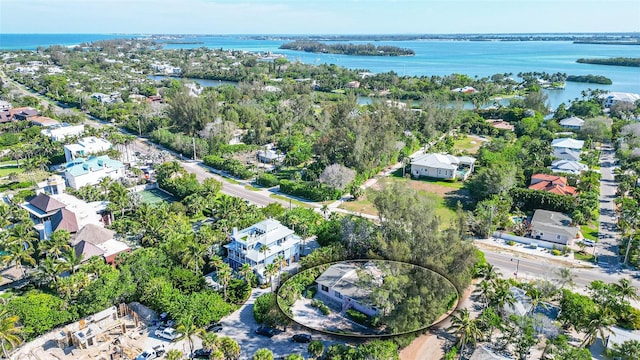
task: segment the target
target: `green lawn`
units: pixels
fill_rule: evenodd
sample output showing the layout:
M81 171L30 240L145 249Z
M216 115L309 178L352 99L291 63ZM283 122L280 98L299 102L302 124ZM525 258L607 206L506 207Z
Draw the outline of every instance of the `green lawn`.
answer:
M593 262L595 259L594 255L587 253L578 252L574 252L574 257L577 261L578 260Z
M14 173L19 174L25 171L23 167L19 168L15 165L15 161L14 164L6 166L0 167L0 177L8 176L9 174Z
M454 142L454 149L460 152L466 152L470 154L475 154L484 142L478 138L469 136L465 136L464 138L460 139L456 139Z
M598 242L598 238L599 232L597 228L592 228L587 225L583 225L579 228L582 234L586 239Z
M293 199L292 199L288 197L276 194L270 194L269 196L273 198L282 200L288 202L292 202L290 203L296 206L309 207L313 207L313 206L307 203Z

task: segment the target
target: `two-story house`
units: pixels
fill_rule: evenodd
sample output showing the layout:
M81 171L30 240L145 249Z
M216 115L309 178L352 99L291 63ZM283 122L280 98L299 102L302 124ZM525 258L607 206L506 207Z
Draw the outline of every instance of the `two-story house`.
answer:
M80 139L77 144L69 144L64 146L65 158L66 162L71 162L77 158L84 158L91 154L95 154L101 152L106 151L112 148L112 144L108 141L103 139L91 136Z
M562 160L579 161L583 146L584 146L584 141L570 138L562 138L558 139L554 139L551 144L553 151L553 155L557 158Z
M257 275L262 283L267 281L264 272L266 265L273 263L277 257L282 256L288 264L299 260L299 247L301 239L294 231L283 225L279 221L272 219L267 219L242 230L238 231L235 228L230 236L231 242L224 247L228 249L228 261L231 267L235 269L239 268L244 264L249 264Z

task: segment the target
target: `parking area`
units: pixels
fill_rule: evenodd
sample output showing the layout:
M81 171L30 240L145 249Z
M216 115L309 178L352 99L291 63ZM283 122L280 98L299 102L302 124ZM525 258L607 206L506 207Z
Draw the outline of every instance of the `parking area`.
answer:
M273 353L275 358L284 357L293 353L297 353L307 358L307 350L308 344L292 342L290 339L294 334L301 333L311 334L314 340L322 340L326 347L338 342L323 334L308 330L297 324L289 327L283 332L277 334L270 338L262 335L255 334L255 330L259 327L253 316L253 305L256 298L262 294L271 291L268 289L254 289L249 299L240 309L220 321L223 328L218 334L221 336L228 336L237 341L242 349L240 360L252 359L254 353L261 348L269 348Z

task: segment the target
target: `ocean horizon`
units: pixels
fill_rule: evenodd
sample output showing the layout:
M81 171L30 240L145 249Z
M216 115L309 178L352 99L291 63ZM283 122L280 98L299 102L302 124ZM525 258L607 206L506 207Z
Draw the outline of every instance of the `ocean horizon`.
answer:
M416 56L388 57L309 53L279 49L280 45L289 41L271 39L278 34L264 35L197 35L159 34L155 36L179 36L180 43L164 43L163 49L185 49L203 47L241 50L259 53L282 53L291 61L298 61L309 64L333 64L353 69L360 69L376 73L393 71L400 76L446 76L452 74L465 74L472 77L487 77L495 74L529 72L565 73L569 75L601 75L610 78L614 84L607 85L567 82L564 90L547 90L550 105L555 108L561 103L581 97L582 91L595 87L606 91L640 93L640 71L632 67L596 65L576 63L577 58L587 58L640 57L640 46L597 44L576 44L571 41L476 41L430 40L375 41L375 45L387 45L413 49ZM120 38L139 38L151 36L148 34L0 34L0 50L34 50L41 46L61 45L71 46L87 42ZM372 41L344 41L355 44L370 43ZM259 40L250 36L261 36Z

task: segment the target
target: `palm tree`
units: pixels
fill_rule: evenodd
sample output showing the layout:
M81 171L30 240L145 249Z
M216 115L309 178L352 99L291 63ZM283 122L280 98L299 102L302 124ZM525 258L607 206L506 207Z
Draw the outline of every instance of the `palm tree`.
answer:
M7 306L0 310L0 340L3 353L5 358L9 360L9 355L7 349L7 344L14 348L22 342L21 335L22 331L21 327L17 327L16 324L19 320L18 316L13 315L9 314Z
M78 266L82 263L84 259L84 255L82 253L78 254L75 250L76 249L71 248L70 250L65 252L62 256L62 258L67 267L74 275L76 271Z
M185 344L188 345L190 357L192 357L193 353L193 337L197 336L203 332L203 329L200 328L193 323L193 318L185 317L179 322L177 328L176 326L176 331L184 336L185 340Z
M264 271L264 275L268 280L269 283L272 283L272 277L276 275L278 272L278 268L276 264L273 263L266 266Z
M607 312L603 311L594 311L589 314L589 318L587 323L584 329L585 337L580 346L587 346L593 344L598 337L600 337L604 343L606 337L608 333L613 333L611 328L616 322L615 318Z
M221 257L217 255L212 255L209 261L209 265L215 268L215 269L219 269L223 264L225 264Z
M212 332L203 332L199 335L202 341L203 348L207 350L211 350L212 352L218 349L218 345L219 339L217 334Z
M253 274L253 269L251 267L248 263L246 263L242 265L238 271L243 278L248 282L249 282L249 276L252 272Z
M486 280L482 280L477 286L476 290L478 294L482 300L485 308L489 305L489 299L491 298L493 291L493 287L492 283Z
M183 355L185 355L180 351L176 349L170 349L166 354L166 359L169 360L178 360L183 359Z
M24 243L15 241L9 244L6 248L5 253L2 257L3 263L8 264L14 264L17 269L21 269L23 277L27 274L23 265L25 263L29 263L32 267L36 265L36 260L32 256L34 251L32 246L28 245Z
M232 270L230 266L226 264L223 264L217 271L217 281L221 284L223 288L224 299L226 302L227 298L227 288L228 284L232 277Z
M624 360L633 360L640 359L640 341L634 340L628 340L620 344L613 344L613 353L615 357Z
M56 283L59 274L65 269L62 265L59 260L47 257L41 261L36 269L35 277L40 286L47 284Z
M632 285L630 280L626 278L621 278L616 285L614 283L614 287L619 294L623 300L640 300L640 296L638 294L638 290Z
M51 235L50 240L44 240L39 242L38 247L39 252L41 257L50 257L56 259L62 256L65 251L69 251L71 248L69 244L70 237L70 233L65 230L55 230Z
M263 267L266 267L267 263L266 265L267 255L268 253L271 249L265 244L263 244L259 249L259 253L262 253L264 256Z
M323 205L320 209L320 210L323 214L323 215L326 220L327 214L329 211L328 205L327 204L323 204Z
M278 277L280 278L282 273L282 269L286 266L288 265L288 263L286 259L285 259L283 255L278 255L274 260L274 262L273 262L278 268Z
M495 283L497 279L499 279L502 275L500 271L491 264L487 263L480 269L480 273L484 278L486 280L492 283Z
M475 344L478 339L482 337L482 333L478 326L478 321L470 317L469 309L463 308L456 311L451 318L451 326L447 329L451 331L459 337L460 351L461 357L464 352L466 344L470 342Z
M107 198L108 192L111 185L113 181L109 176L107 176L103 178L98 182L98 185L102 190L104 194L105 199Z
M510 290L511 284L507 281L502 279L498 279L491 297L489 300L490 304L496 306L499 312L503 312L506 305L510 306L514 304L516 300L513 294Z
M561 289L565 289L564 288L567 284L570 288L574 286L575 282L574 284L575 275L572 273L571 268L563 267L565 268L560 268L556 273L559 277L558 281Z
M204 255L207 247L203 244L201 244L192 239L187 244L182 254L182 263L185 267L189 268L193 268L195 274L199 276L201 271L201 269L205 262Z

